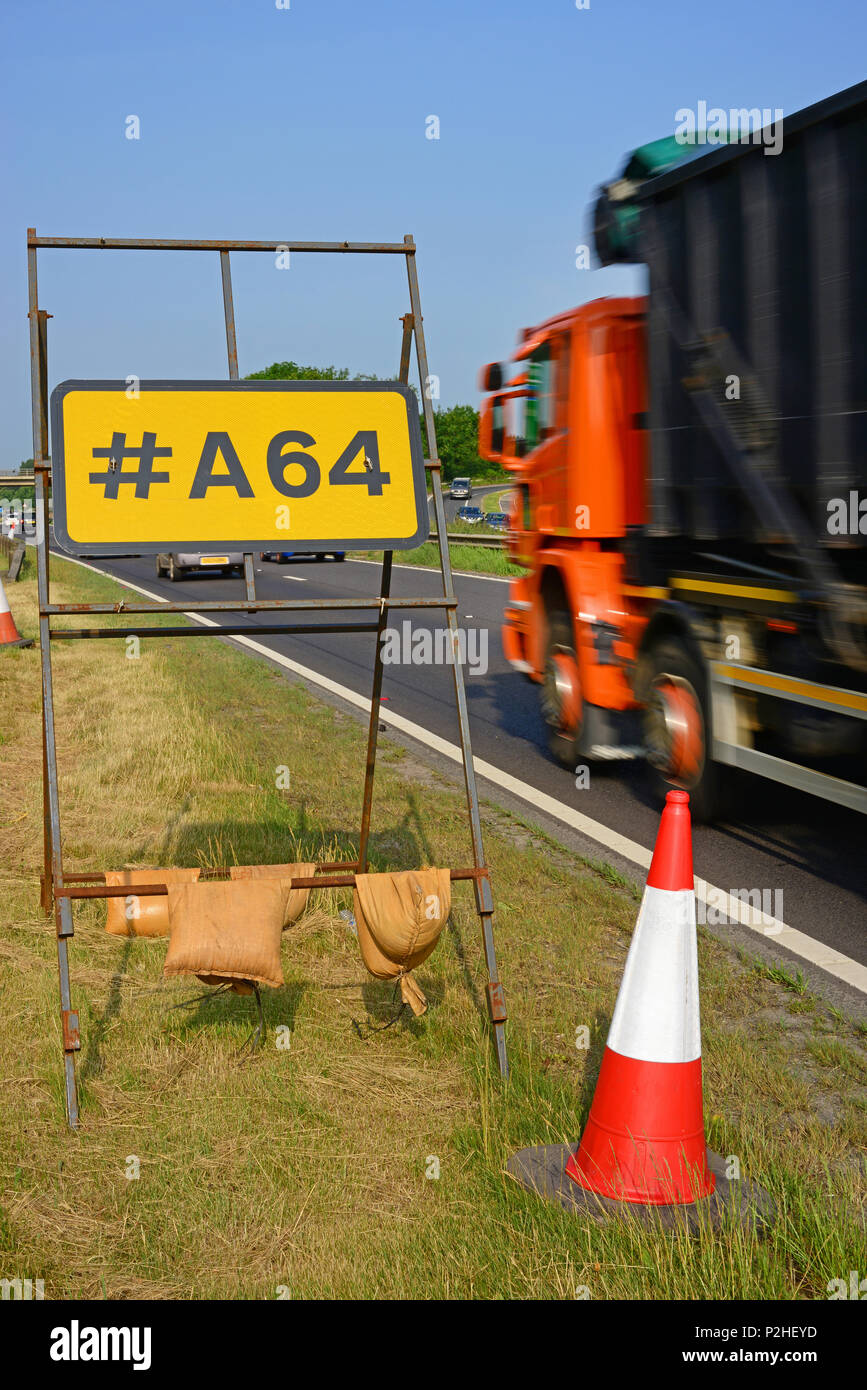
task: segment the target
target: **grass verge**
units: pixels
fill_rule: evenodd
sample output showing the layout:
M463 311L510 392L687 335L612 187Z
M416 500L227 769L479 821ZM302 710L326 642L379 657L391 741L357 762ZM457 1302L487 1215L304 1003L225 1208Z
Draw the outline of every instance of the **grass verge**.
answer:
M450 557L453 570L510 577L526 575L526 568L512 563L505 549L466 545L450 543ZM435 541L427 541L415 549L396 553L398 563L439 569L439 552ZM352 558L382 560L382 552L350 552ZM482 529L465 526L466 531L479 535L483 534ZM490 531L492 537L497 533Z
M350 905L349 893L321 893L283 943L284 988L267 992L268 1046L246 1062L238 1052L252 1025L249 1001L231 997L176 1010L199 986L162 980L165 942L107 937L100 904L81 904L70 949L73 996L83 1025L78 1067L84 1125L74 1136L64 1127L54 937L38 910L41 827L38 648L0 653L3 789L1 809L0 992L4 1016L0 1158L0 1274L44 1279L47 1298L272 1298L281 1285L297 1298L573 1298L582 1285L593 1298L824 1298L829 1280L864 1266L867 1120L867 1041L850 1023L702 934L699 942L708 1140L773 1193L780 1219L764 1238L729 1228L714 1236L652 1233L630 1224L600 1226L565 1214L517 1188L502 1171L508 1155L522 1145L575 1139L586 1117L635 915L634 895L496 807L485 810L501 974L510 1008L511 1080L503 1086L495 1074L484 1016L482 957L469 889L456 885L451 924L418 977L432 1005L426 1018L371 1032L392 1017L392 989L369 978L339 909ZM224 642L193 638L143 642L137 660L113 641L53 645L66 861L68 869L353 857L360 804L365 733L361 723ZM384 738L374 804L373 866L380 870L469 860L464 804L454 785ZM120 585L52 558L56 599L83 602L117 598ZM29 577L12 588L12 606L23 635L36 633L36 586ZM590 1027L589 1049L574 1046L579 1026ZM291 789L275 786L280 767L290 768ZM289 1049L276 1047L278 1024L288 1029Z

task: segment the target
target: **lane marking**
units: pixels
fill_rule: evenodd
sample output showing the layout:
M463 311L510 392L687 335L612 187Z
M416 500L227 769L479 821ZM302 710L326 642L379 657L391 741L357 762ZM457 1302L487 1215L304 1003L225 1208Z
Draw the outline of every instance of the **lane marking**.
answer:
M453 577L462 577L485 580L491 582L510 583L515 576L498 576L475 572L452 570ZM437 567L395 563L391 568L398 569L427 572L439 575L440 571ZM381 569L381 562L370 560L348 559L345 563L375 565Z
M704 880L695 878L696 896L709 907L768 939L783 946L790 952L867 995L867 967L838 951L770 916L765 917L761 926L752 921L749 905ZM473 763L478 776L536 807L646 871L650 864L653 853L637 842L611 829L482 759L474 756ZM368 713L372 704L368 698L250 638L234 635L224 639L244 646ZM463 765L460 747L393 711L380 708L380 719L459 765ZM63 555L58 557L100 574L155 602L168 603L168 599L80 560ZM199 614L186 612L182 615L204 626L219 628L220 624Z
M281 576L285 580L290 580L296 582L307 582L306 577L299 576L286 574Z

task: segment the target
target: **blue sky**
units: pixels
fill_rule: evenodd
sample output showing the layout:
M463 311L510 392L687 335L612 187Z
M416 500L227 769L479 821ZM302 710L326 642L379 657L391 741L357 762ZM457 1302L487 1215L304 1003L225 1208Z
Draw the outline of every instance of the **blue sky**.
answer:
M588 208L597 184L615 174L626 151L673 130L678 107L780 107L788 114L862 79L867 17L861 0L728 0L724 6L682 6L670 0L592 0L584 11L571 0L443 0L294 0L283 10L271 0L191 0L62 4L33 0L2 0L4 195L0 217L2 469L31 455L25 231L32 224L44 235L396 240L415 235L431 370L440 377L443 404L477 400L476 373L484 361L508 356L519 328L593 297L641 288L639 271L576 271L574 247L588 238ZM217 254L52 251L40 254L40 304L49 311L50 386L69 377L212 377L226 374ZM401 259L295 257L289 271L277 271L272 256L238 254L232 258L241 374L284 358L391 375L398 361L399 317L409 307ZM124 138L129 115L140 117L141 139ZM424 138L429 115L440 117L440 140Z

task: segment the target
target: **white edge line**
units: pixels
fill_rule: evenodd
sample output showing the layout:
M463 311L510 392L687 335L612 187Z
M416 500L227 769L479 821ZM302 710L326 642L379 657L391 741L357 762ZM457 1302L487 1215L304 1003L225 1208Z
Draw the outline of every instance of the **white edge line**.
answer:
M752 921L749 906L726 892L695 877L696 896L717 912L722 908L730 919L785 947L789 951L863 993L867 993L867 967L775 918L765 917L761 926ZM518 797L645 870L649 867L653 853L636 842L607 827L480 758L474 756L473 763L478 776ZM247 637L232 634L225 639L240 644L369 713L372 701L347 687ZM381 720L462 766L461 748L400 715L381 706ZM58 555L62 559L91 570L155 602L168 603L165 598L72 557ZM207 627L220 627L219 623L195 613L182 615Z
M466 577L472 579L481 579L490 582L510 583L515 576L498 576L475 572L452 570L453 577ZM428 566L396 563L392 565L392 569L401 569L439 574L439 569L434 566ZM366 560L354 558L346 560L346 563L375 565L381 568L380 562L373 560Z

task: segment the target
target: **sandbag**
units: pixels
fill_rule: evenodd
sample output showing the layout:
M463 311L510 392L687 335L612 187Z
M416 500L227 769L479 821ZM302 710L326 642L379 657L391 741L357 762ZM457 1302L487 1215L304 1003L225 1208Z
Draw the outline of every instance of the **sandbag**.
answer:
M232 880L241 880L269 878L276 878L289 881L294 878L314 878L316 867L314 863L301 862L278 865L251 865L230 867L230 876ZM284 928L292 924L306 907L310 891L305 889L291 889L288 894L285 915L283 924Z
M378 978L399 980L403 1002L409 1005L417 1016L426 1012L427 1000L410 972L428 958L433 951L450 911L451 879L448 869L429 868L390 874L355 875L354 910L360 947L364 963L369 972Z
M168 901L166 895L136 897L132 891L127 897L114 897L106 899L107 907L106 932L122 936L158 937L169 935ZM134 885L163 883L170 884L196 882L201 872L198 868L161 868L114 871L105 871L105 881L108 886Z
M164 969L166 978L187 974L197 975L206 984L232 982L238 993L249 992L233 982L254 981L277 988L284 983L281 959L281 936L289 887L288 881L273 879L197 883L168 888L168 909L171 933Z

